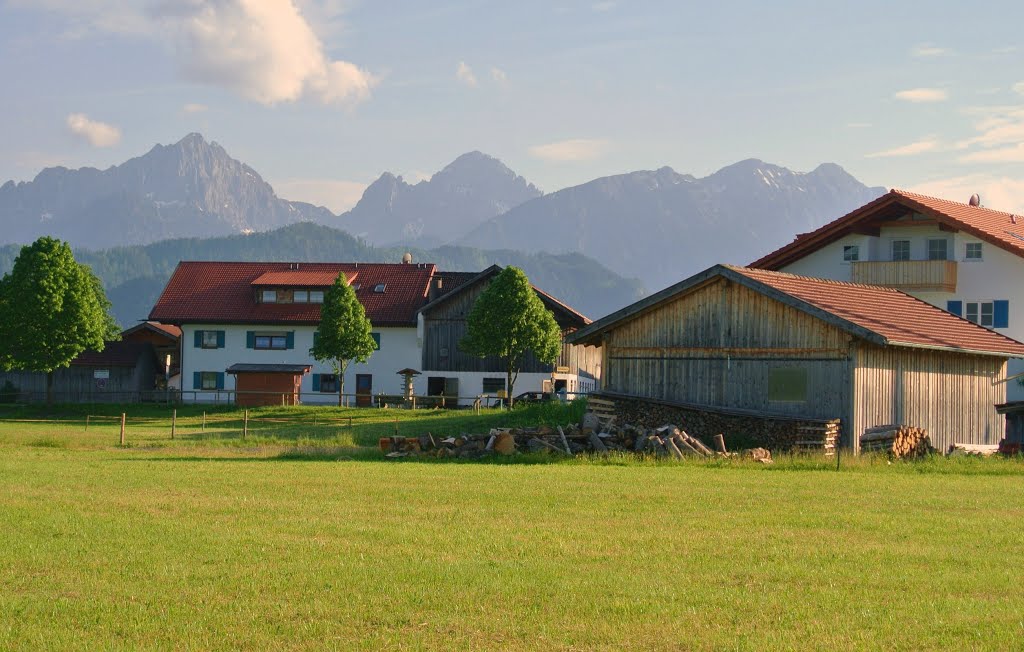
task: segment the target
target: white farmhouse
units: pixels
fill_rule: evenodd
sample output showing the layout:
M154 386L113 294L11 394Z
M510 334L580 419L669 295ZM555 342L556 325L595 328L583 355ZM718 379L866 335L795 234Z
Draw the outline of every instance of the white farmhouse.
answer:
M382 394L392 400L404 394L406 377L399 371L414 371L413 390L417 396L446 396L446 402L466 404L483 394L497 396L504 388L504 375L496 361L465 358L458 349L461 328L434 329L421 311L427 307L435 314L450 303L442 298L459 296L463 285L477 293L493 275L497 266L479 274L440 272L434 264L209 262L180 262L149 316L152 320L181 327L181 394L184 401L254 404L337 403L341 382L330 364L315 361L310 354L325 293L342 272L370 318L377 349L365 363L350 363L343 384L350 404L373 405ZM597 370L581 368L575 352L584 347L566 346L563 358L555 365L533 365L520 376L515 392L540 391L560 383L572 392L595 385ZM567 333L587 325L590 320L535 288ZM594 355L583 355L581 361L594 360ZM459 321L446 318L446 324L457 325ZM432 333L427 344L424 332Z
M1024 340L1024 217L977 206L981 202L959 203L896 189L813 232L800 235L791 243L752 263L751 267L829 279L898 288L929 303L1017 340ZM1015 380L1008 381L1007 400L1024 400L1024 386ZM1011 378L1024 371L1024 360L1010 360L1008 373ZM914 323L906 323L908 329L914 329Z

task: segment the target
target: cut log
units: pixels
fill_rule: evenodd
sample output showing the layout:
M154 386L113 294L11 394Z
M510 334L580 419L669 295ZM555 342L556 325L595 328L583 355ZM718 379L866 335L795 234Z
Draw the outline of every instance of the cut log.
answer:
M563 430L561 426L558 426L557 429L564 447L565 451L568 455L573 456L573 452L569 445L568 441Z
M596 433L591 433L589 440L593 447L596 452L604 453L608 453L608 448L602 440L600 435Z

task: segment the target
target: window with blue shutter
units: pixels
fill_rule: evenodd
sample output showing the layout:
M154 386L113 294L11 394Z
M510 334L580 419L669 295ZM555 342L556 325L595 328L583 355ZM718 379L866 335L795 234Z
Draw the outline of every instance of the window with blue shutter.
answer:
M312 391L319 392L320 388L321 374L313 374L312 379Z
M947 301L947 311L955 315L959 316L963 315L963 301L952 301Z
M246 342L247 342L246 346L249 350L255 348L255 331L247 331L246 338L247 336Z
M194 348L202 348L203 331L197 329L194 333Z
M285 348L289 350L294 349L294 331L288 331L286 334L286 344Z
M197 371L193 373L193 389L197 390L202 389L202 376L201 372Z
M380 350L381 344L381 337L380 333L371 333L371 337L375 344L375 350Z
M225 348L225 331L219 330L217 333L217 348Z
M216 389L220 390L224 389L225 381L225 372L217 372Z
M1009 315L1008 300L996 300L993 303L994 305L993 328L1008 328Z

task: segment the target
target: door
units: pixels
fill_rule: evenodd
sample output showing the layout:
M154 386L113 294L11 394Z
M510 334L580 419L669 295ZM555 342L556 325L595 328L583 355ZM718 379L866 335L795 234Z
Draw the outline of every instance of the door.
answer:
M372 405L372 374L356 374L356 405L359 407L368 407Z

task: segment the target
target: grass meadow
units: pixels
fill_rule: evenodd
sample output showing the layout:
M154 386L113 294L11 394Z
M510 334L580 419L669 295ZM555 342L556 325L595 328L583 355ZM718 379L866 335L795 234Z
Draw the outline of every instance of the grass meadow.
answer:
M384 460L373 447L378 437L393 434L397 415L400 434L454 434L500 425L566 421L577 416L558 406L472 413L282 408L253 411L244 441L238 410L209 411L204 432L199 408L180 408L175 438L171 441L167 408L128 406L127 447L118 447L119 422L91 417L120 415L121 408L68 407L0 412L0 649L483 649L506 650L1019 649L1024 643L1024 569L1018 554L1024 535L1024 461L943 458L889 465L884 458L829 460L813 457L781 458L770 468L747 462L526 456L490 461Z

